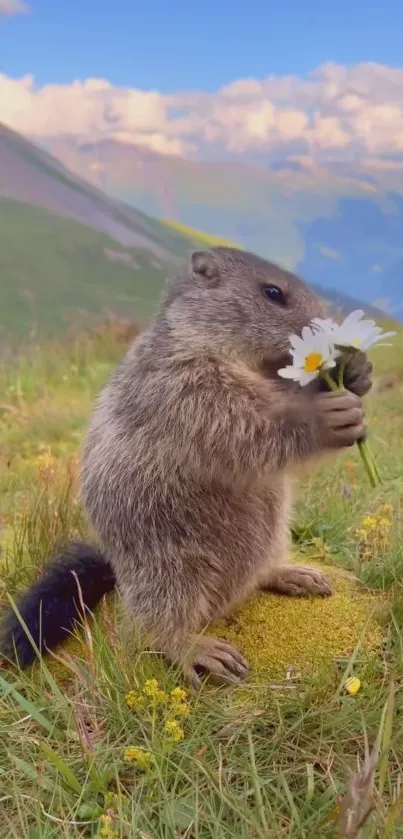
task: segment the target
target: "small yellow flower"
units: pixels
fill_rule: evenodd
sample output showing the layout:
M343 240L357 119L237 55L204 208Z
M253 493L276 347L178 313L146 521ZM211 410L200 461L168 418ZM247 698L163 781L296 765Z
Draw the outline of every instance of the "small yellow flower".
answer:
M176 716L182 717L186 717L190 716L191 711L189 705L184 702L176 702L171 704L171 712Z
M345 684L345 688L350 695L354 696L359 692L361 685L360 680L356 677L352 677L348 678Z
M170 695L172 699L178 702L184 702L188 699L187 698L188 695L186 690L182 688L178 687L177 687L172 690Z
M104 805L106 809L111 810L117 812L122 804L123 803L127 802L127 797L119 794L115 792L107 792L104 797Z
M125 761L131 763L135 763L138 767L147 771L152 767L153 761L153 757L151 753L146 751L141 748L135 747L127 747L124 751L123 756Z
M130 709L137 710L142 710L145 706L145 697L136 691L131 691L125 696L125 701L127 705Z
M118 835L113 826L113 820L111 816L107 815L101 815L99 822L99 829L97 833L98 839L117 839Z
M386 552L388 545L389 533L392 523L392 517L393 509L391 505L382 505L377 514L365 515L362 520L360 528L356 530L355 537L358 542L359 556L364 560L369 560L375 555L380 555Z
M155 695L159 690L159 684L157 680L155 679L150 679L145 682L145 683L143 687L143 691L145 695L150 696L155 696Z
M165 725L164 730L167 735L172 742L179 743L184 737L184 732L182 728L178 722L174 719L169 719Z
M187 691L182 688L178 687L171 691L170 695L171 701L171 711L175 716L186 717L190 715L190 708L187 701Z
M150 679L145 682L143 689L143 694L148 697L156 700L157 701L163 702L168 699L168 695L164 691L160 689L158 681L155 679Z

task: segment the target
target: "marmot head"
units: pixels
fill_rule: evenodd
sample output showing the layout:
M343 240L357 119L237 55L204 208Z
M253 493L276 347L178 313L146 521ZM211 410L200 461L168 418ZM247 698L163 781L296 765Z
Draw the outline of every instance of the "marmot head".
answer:
M165 301L165 311L170 327L180 339L182 345L187 343L190 349L219 350L232 355L240 356L253 363L277 366L289 356L289 336L293 333L299 334L312 318L324 314L321 302L297 276L251 253L227 247L218 247L207 250L194 252L191 256L187 275L180 278L172 285Z

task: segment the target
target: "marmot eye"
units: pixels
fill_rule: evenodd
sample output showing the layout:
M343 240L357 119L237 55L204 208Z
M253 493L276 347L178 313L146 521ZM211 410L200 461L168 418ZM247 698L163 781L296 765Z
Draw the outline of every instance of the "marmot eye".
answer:
M264 285L263 288L263 292L267 298L272 302L282 305L286 304L285 303L285 298L284 294L280 288L274 285Z

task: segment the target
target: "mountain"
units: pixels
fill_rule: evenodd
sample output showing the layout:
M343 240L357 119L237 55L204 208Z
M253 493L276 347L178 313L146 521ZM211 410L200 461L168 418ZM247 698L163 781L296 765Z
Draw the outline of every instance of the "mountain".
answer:
M264 256L298 271L309 281L382 307L403 317L403 195L400 184L393 188L393 181L378 178L374 173L346 164L312 169L305 164L252 165L236 161L217 162L189 160L160 155L145 148L111 140L85 144L70 136L44 141L49 149L73 171L99 185L109 194L154 215L161 216L224 236Z
M112 198L81 178L74 175L49 154L0 124L0 336L2 344L14 335L21 340L63 332L80 316L100 315L108 311L140 320L149 317L166 276L174 273L192 248L207 246L217 240L188 229L176 229L174 225L164 224Z
M42 340L51 335L60 335L79 319L85 322L112 312L143 323L152 312L166 276L174 273L192 249L227 242L219 237L200 233L179 223L159 221L113 197L71 171L48 153L7 128L0 126L0 338L3 345L13 339L24 342L29 339ZM351 310L359 305L355 299L337 289L325 292L319 285L316 290L334 306Z

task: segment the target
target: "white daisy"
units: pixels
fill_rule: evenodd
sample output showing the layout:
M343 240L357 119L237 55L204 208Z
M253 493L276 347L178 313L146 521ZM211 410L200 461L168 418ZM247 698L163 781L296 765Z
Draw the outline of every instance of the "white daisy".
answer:
M348 348L365 351L379 343L379 341L396 335L396 332L385 332L371 319L362 319L365 314L364 310L355 310L347 316L340 325L328 319L314 318L312 323L313 328L319 330L325 334L329 340L339 347Z
M332 336L334 327L338 327L338 324L330 318L324 319L326 318L315 317L311 322L311 327L315 329L319 329Z
M282 378L291 379L297 382L302 386L306 385L318 376L322 370L326 370L335 366L336 362L335 360L340 354L328 337L322 330L315 330L305 326L300 337L294 334L290 336L292 364L279 370L278 373Z

